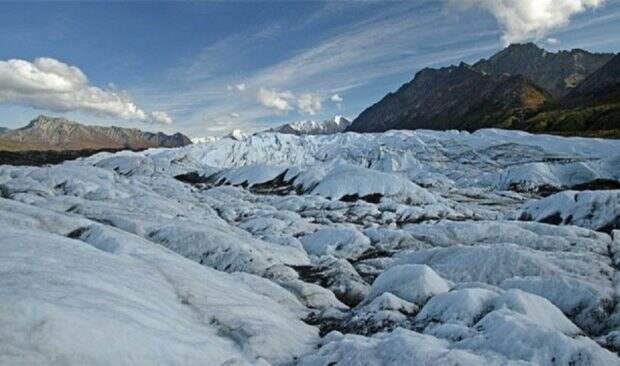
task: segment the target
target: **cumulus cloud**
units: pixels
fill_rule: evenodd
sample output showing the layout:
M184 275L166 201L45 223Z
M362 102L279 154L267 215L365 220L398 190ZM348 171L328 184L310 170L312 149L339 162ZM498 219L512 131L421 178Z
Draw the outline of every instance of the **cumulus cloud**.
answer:
M173 120L172 119L166 112L160 111L155 111L151 113L151 122L161 124L172 124Z
M506 44L534 39L540 39L553 29L567 25L571 16L585 11L590 8L599 7L605 0L448 0L453 4L460 6L477 6L490 12L497 20L504 32L502 39Z
M293 109L290 102L294 97L292 93L288 91L280 92L264 88L260 88L258 95L258 100L263 106L281 111L285 111Z
M546 43L551 45L555 45L561 42L556 38L547 38L545 41Z
M318 95L308 93L300 95L297 99L297 106L300 113L305 114L314 115L322 110L322 106L321 99Z
M297 95L289 91L278 91L264 88L260 88L257 96L259 103L266 107L277 110L279 112L285 112L291 110L296 110L301 114L305 114L314 115L322 110L322 100L319 95L310 93L305 93Z
M105 90L95 86L90 85L88 78L78 67L69 65L51 58L37 58L32 62L16 59L0 61L0 102L14 102L40 109L46 109L60 112L81 111L89 113L145 122L162 123L172 123L170 117L163 112L155 112L148 114L137 106L126 93L109 89Z
M232 118L239 118L240 116L240 114L235 112L233 112L228 115Z
M335 103L339 103L343 102L343 98L338 94L333 94L330 98L331 101Z

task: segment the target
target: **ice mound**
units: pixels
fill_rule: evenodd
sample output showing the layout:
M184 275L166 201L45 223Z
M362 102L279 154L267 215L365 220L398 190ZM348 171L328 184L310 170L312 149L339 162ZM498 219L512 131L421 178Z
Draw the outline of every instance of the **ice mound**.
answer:
M494 301L499 295L497 292L481 288L465 288L439 294L431 298L417 315L415 320L419 324L427 324L431 322L452 323L459 323L467 326L471 326L479 320L481 315L486 314L492 308Z
M335 199L340 199L348 197L355 197L371 199L372 195L378 195L378 197L391 197L409 204L428 204L436 202L436 198L431 193L415 184L403 178L390 174L383 173L360 167L343 166L335 168L322 179L310 193L316 194Z
M586 191L582 192L572 191L564 191L550 196L540 200L532 201L524 205L518 215L521 220L530 220L555 224L575 225L600 231L611 232L611 230L620 228L620 190L602 190L600 191Z
M395 266L387 270L377 277L373 283L367 301L371 300L387 292L391 293L402 299L418 305L422 305L430 298L438 294L446 292L450 290L450 284L429 267L425 265L416 265L406 264Z
M301 241L306 251L310 254L319 256L329 254L345 258L354 259L359 257L366 251L370 249L370 240L355 228L329 228L321 229L309 235L302 237Z

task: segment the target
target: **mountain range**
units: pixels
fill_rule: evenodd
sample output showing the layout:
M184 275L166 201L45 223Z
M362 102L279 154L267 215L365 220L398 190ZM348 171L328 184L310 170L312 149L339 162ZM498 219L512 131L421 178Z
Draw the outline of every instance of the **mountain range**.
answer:
M267 132L274 132L298 135L317 135L338 133L346 130L346 128L350 126L351 121L341 116L337 115L334 117L321 122L311 120L294 122L281 125L271 129Z
M358 132L380 132L392 129L458 129L471 131L490 127L562 134L620 137L620 56L610 53L592 53L578 48L570 51L548 52L532 43L511 45L488 59L483 59L471 65L465 63L438 69L426 68L416 73L413 79L362 112L346 130Z
M429 129L438 130L455 129L472 131L482 128L518 129L531 132L604 137L620 137L620 55L609 53L593 53L580 49L567 51L549 52L532 43L511 45L489 58L480 60L471 65L462 62L458 65L440 68L425 68L416 73L413 79L365 110L353 122L339 115L324 121L302 121L285 124L267 131L299 135L312 135L329 134L347 131L362 132L381 132L393 129ZM52 151L81 151L80 156L102 150L143 149L157 147L181 147L192 143L186 135L144 132L137 129L114 127L88 126L62 118L39 116L24 127L16 129L0 128L0 151ZM239 139L240 132L230 136Z
M118 150L125 149L138 150L156 147L178 147L191 144L189 138L180 133L169 135L160 132L156 133L146 132L137 129L116 127L88 126L62 118L55 118L40 115L24 127L16 129L0 131L0 150L9 151L18 151L29 150L34 151L63 150Z

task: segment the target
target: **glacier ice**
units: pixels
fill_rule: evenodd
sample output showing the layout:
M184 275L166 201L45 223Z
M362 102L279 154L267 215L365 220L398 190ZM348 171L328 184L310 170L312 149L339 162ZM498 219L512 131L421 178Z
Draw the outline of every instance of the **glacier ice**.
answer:
M391 131L379 134L296 135L265 132L239 138L225 138L181 148L99 154L53 166L31 167L0 166L0 364L125 364L346 365L460 364L465 365L620 365L620 276L619 185L620 140L559 137L490 129L471 133L455 131Z

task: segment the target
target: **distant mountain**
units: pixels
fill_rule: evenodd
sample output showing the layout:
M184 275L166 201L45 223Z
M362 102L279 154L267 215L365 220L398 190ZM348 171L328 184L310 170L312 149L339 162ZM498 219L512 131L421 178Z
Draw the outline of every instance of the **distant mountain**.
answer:
M594 54L581 50L564 51L550 53L532 44L510 46L487 60L482 60L471 66L464 63L439 69L424 69L418 72L412 80L362 112L346 130L358 132L380 132L392 129L450 129L473 130L491 127L573 135L620 137L620 116L618 80L618 57L611 54Z
M483 73L462 62L460 65L437 69L424 69L417 73L412 81L404 85L397 92L389 94L379 102L362 112L354 121L348 130L358 132L379 132L391 129L474 129L493 124L506 125L516 116L525 116L535 111L540 107L551 100L550 95L525 77L505 75L496 76Z
M13 130L8 130L0 135L0 150L18 151L23 150L104 150L131 149L135 150L156 147L177 147L191 144L189 138L179 133L168 135L160 132L156 133L146 132L131 128L87 126L61 118L55 118L44 116L40 116L33 120L25 127Z
M341 116L335 116L332 118L321 122L313 121L302 121L285 124L269 130L269 132L276 132L288 134L303 135L315 135L330 134L342 132L351 124L351 121Z
M472 67L476 70L493 75L509 74L516 75L523 75L549 92L555 98L559 98L565 95L589 75L607 63L615 56L611 53L592 53L579 49L575 49L568 51L560 51L556 53L549 52L532 43L512 44L487 60L483 59L475 63Z

